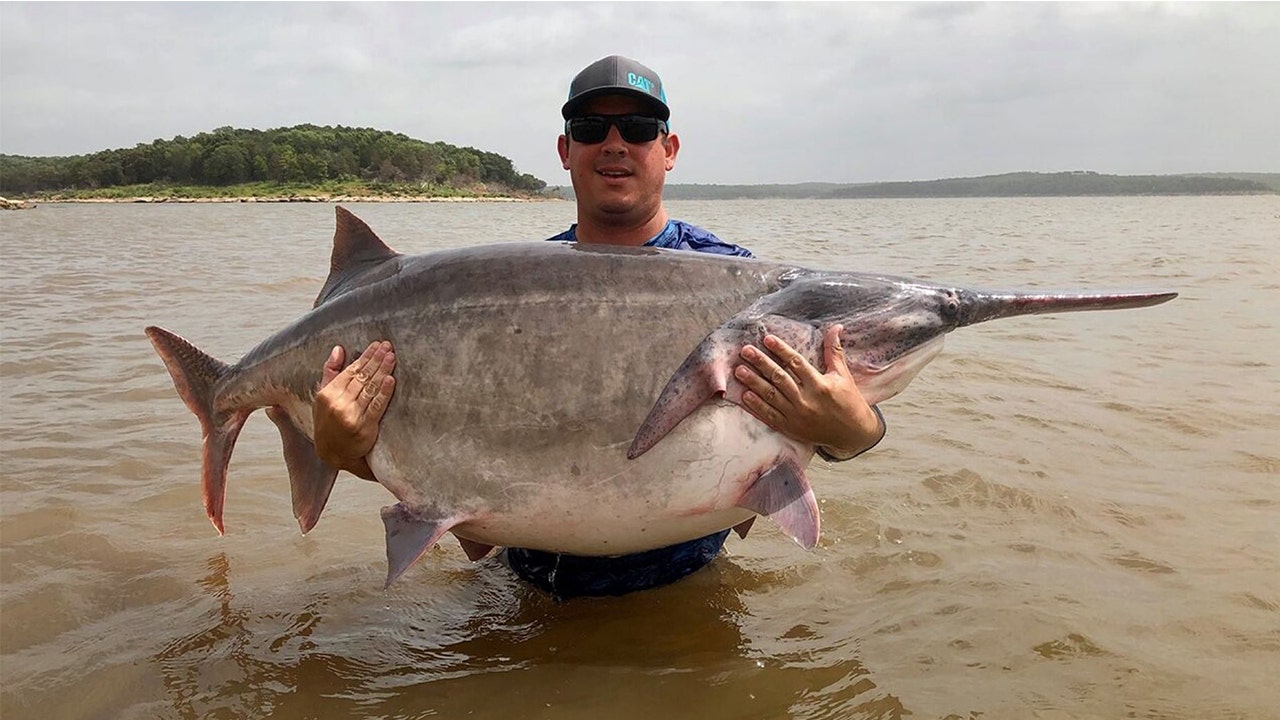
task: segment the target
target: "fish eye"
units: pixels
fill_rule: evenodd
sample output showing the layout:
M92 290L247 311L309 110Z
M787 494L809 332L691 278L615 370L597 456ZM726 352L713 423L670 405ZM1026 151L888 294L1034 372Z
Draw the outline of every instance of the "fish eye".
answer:
M959 299L953 291L948 293L940 309L942 314L948 317L957 317L960 309Z

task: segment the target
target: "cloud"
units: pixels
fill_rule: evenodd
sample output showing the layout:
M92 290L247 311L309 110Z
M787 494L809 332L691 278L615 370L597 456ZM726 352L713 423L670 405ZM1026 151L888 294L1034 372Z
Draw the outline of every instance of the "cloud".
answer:
M583 65L614 52L634 57L661 72L684 148L672 182L775 182L919 179L1021 170L1087 169L1131 173L1280 169L1280 96L1269 89L1280 86L1280 6L1272 4L688 3L553 3L15 4L0 4L0 151L18 154L78 154L228 126L265 128L306 122L368 126L499 152L552 184L567 181L553 150L568 81Z

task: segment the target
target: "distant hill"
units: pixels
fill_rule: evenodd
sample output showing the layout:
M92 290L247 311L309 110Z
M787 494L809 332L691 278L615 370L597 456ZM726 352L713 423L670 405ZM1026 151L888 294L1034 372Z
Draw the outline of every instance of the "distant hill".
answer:
M253 182L300 186L340 181L417 185L423 191L463 189L491 193L539 193L547 184L531 175L517 173L510 159L494 153L440 142L425 142L402 134L368 128L300 125L268 130L221 128L189 138L181 136L128 148L67 157L32 157L0 155L0 194L16 195L75 190L93 190L125 186L175 186L230 187Z
M977 177L908 182L887 182L854 184L814 183L755 185L666 184L665 198L675 200L740 199L924 198L971 197L1174 195L1280 193L1280 173L1212 173L1189 175L1153 175L1133 176L1109 175L1086 171L1056 173L1036 173L1026 172ZM572 188L555 188L568 197L573 197Z
M1259 183L1268 187L1273 191L1280 192L1280 173L1204 173L1202 177L1223 178L1229 178L1252 181Z
M1257 181L1230 177L1216 177L1181 175L1158 176L1152 175L1125 176L1100 174L1088 171L1053 173L1015 173L969 178L945 179L928 181L883 183L839 188L830 197L840 198L989 197L1056 196L1182 195L1257 193L1273 192L1272 188Z

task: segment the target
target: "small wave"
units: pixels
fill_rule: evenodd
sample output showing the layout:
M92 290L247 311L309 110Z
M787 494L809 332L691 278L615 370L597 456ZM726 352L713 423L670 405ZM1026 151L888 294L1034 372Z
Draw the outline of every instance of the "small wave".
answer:
M1177 572L1174 568L1164 563L1144 557L1136 552L1131 552L1121 555L1111 555L1108 559L1119 566L1143 572L1162 574L1171 574Z
M1070 633L1064 637L1042 643L1033 647L1032 651L1047 659L1057 660L1087 657L1095 657L1109 655L1107 651L1097 645L1087 637L1079 633Z
M971 470L963 469L954 473L932 475L921 483L936 494L944 503L953 507L971 506L1007 510L1024 511L1034 514L1045 513L1063 518L1076 519L1077 515L1074 509L1060 502L1050 500L1023 489L989 481Z

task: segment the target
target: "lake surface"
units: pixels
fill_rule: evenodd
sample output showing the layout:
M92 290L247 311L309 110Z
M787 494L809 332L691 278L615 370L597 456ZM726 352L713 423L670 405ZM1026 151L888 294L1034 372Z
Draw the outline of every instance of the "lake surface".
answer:
M326 205L50 205L0 216L0 717L9 718L859 718L1278 718L1280 692L1280 197L672 202L672 212L769 257L820 267L879 271L977 287L1073 290L1173 289L1182 297L1153 309L1011 319L961 330L904 393L882 406L890 429L881 446L853 462L810 466L824 525L819 547L805 552L765 521L700 573L672 586L625 597L558 602L520 583L492 558L472 565L452 539L444 542L387 591L380 507L393 500L380 486L341 476L319 527L302 538L293 519L277 432L260 412L248 421L231 464L222 539L206 520L199 489L200 433L141 329L158 323L229 362L309 309L327 271L334 209ZM573 220L572 203L376 204L349 206L392 246L406 252L547 237Z

